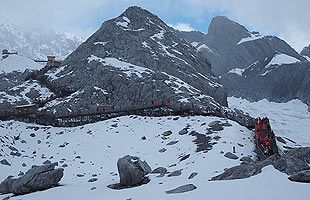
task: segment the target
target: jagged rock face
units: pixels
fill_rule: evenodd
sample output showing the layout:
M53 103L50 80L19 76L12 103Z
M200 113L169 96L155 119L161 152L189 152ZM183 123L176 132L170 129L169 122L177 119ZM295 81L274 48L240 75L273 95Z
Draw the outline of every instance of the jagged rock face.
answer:
M310 45L308 46L303 48L302 52L301 50L301 55L306 56L310 59Z
M182 32L181 34L211 61L213 71L220 75L220 81L228 91L228 95L241 97L256 101L266 98L271 101L284 102L297 98L310 105L309 68L309 62L284 41L276 37L270 36L262 36L256 32L249 32L246 28L235 22L225 17L215 17L212 21L207 35L195 32ZM306 55L307 48L303 51Z
M267 63L271 61L268 59L256 63L244 70L242 74L230 73L222 75L221 80L222 83L229 92L229 95L246 98L250 100L257 101L265 98L271 101L282 102L286 102L297 98L310 105L310 62L301 62L271 66L266 69Z
M11 176L8 176L7 178L0 183L0 194L5 194L12 193L12 184L17 180Z
M305 170L307 171L302 171L295 174L289 177L289 180L297 182L308 183L310 183L310 170Z
M59 164L57 163L52 163L52 164L40 166L35 166L27 171L24 176L21 177L15 180L12 184L12 192L19 195L21 194L25 194L50 188L56 186L59 182L63 176L63 172L64 170L63 168L53 169Z
M207 59L186 41L179 36L175 30L169 27L156 16L143 9L136 7L131 7L118 17L102 24L101 28L83 43L64 61L64 65L56 74L55 81L60 84L69 85L73 87L77 92L66 101L58 102L60 101L51 102L47 107L48 109L56 105L57 110L65 110L68 106L72 111L82 107L84 108L91 109L89 105L113 105L116 107L138 107L144 105L149 105L152 101L157 99L162 100L170 99L175 103L183 102L212 105L212 107L218 107L221 105L227 105L226 93L222 86L217 81L212 72Z
M198 50L200 50L210 61L212 65L212 69L217 75L221 75L235 68L243 69L255 62L269 57L278 52L287 54L301 60L306 60L301 56L284 41L276 37L270 36L262 36L257 32L250 32L243 26L223 16L217 16L211 22L207 35L201 34L199 41L197 33L187 32L181 32L182 36L186 38L189 42L194 43Z

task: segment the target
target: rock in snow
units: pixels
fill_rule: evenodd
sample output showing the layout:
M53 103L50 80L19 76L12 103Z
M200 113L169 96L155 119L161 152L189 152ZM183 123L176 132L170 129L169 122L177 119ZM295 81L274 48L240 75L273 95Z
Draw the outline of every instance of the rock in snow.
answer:
M149 178L145 176L148 174L152 171L150 166L144 161L141 161L139 157L131 156L127 155L117 161L117 165L120 178L120 184L123 186L136 186L144 183L143 179L147 179Z
M16 181L15 177L14 179L13 176L8 176L5 180L0 183L0 194L5 194L12 193L12 185L14 181Z
M59 164L57 163L52 163L52 164L40 166L35 166L28 170L25 174L25 175L13 181L12 186L12 193L20 195L42 190L57 186L59 182L62 178L64 169L60 168L56 169L54 168Z
M310 183L310 170L305 170L307 171L302 171L295 174L289 177L289 180L297 182L308 183Z
M166 190L166 194L170 194L183 193L191 191L196 189L197 187L195 185L191 184L185 184L187 185L183 185L171 190L167 191Z
M230 159L236 159L234 160L239 159L237 158L239 157L234 154L230 152L228 152L224 154L224 156Z
M289 175L295 174L301 171L309 170L310 158L310 147L303 147L299 148L293 149L287 153L280 157L276 155L271 156L265 160L258 162L253 162L246 165L242 164L228 169L223 173L219 175L212 178L211 180L226 180L241 179L250 177L257 174L261 173L262 169L263 168L269 165L272 165L278 170ZM296 175L297 178L304 175Z
M0 164L4 165L11 166L11 165L6 159L2 159L0 162Z

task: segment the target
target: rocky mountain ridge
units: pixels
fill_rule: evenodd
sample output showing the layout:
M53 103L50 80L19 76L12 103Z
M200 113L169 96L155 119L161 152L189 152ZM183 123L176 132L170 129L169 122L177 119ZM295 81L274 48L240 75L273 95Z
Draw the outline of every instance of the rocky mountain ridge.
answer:
M273 36L263 36L258 32L255 31L251 32L241 25L223 16L218 16L213 18L210 24L207 34L192 32L182 32L180 33L184 38L190 42L209 59L212 65L212 70L219 76L235 68L245 69L246 68L258 60L262 60L271 56L277 53L283 53L296 58L302 61L306 60L284 41L277 37Z
M266 98L271 101L284 102L297 98L310 105L310 87L309 74L310 64L304 56L299 54L283 40L273 36L263 36L256 32L250 32L243 26L225 17L220 16L214 18L210 25L208 34L204 34L199 32L181 32L180 34L208 58L209 58L213 69L219 75L221 82L227 90L230 96L242 97L253 101L257 101ZM306 54L308 48L305 48L302 54Z
M123 106L149 104L154 100L172 100L179 103L200 102L208 102L218 106L227 104L225 91L218 81L211 70L208 60L206 59L172 29L156 16L147 11L137 7L130 7L122 14L116 18L103 23L100 29L89 38L74 51L64 62L63 66L55 76L55 81L64 84L68 84L79 91L77 98L81 100L77 103L80 107L84 107L85 102L95 105L110 104L117 106ZM97 90L95 97L91 95Z

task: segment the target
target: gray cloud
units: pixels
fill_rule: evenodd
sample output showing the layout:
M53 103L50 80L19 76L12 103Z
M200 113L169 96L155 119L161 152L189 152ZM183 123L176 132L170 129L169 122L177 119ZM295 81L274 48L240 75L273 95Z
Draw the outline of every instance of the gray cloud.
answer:
M50 28L60 32L72 32L84 36L88 36L98 28L102 22L118 15L130 5L138 5L148 9L162 18L173 20L166 22L172 24L183 23L182 18L190 18L193 20L205 23L207 26L206 16L212 16L220 14L225 15L252 29L257 29L267 34L277 34L288 42L299 51L304 46L310 43L310 1L306 0L261 0L257 1L253 0L160 0L156 1L146 0L67 0L55 0L51 1L43 0L0 0L0 18L7 18L11 21L26 28L31 28L38 25Z

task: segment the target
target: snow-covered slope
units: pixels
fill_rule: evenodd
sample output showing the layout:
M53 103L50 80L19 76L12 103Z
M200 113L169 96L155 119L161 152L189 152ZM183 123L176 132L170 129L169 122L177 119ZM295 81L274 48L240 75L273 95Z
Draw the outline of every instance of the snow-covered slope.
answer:
M30 59L23 56L17 55L10 55L9 57L4 59L0 60L0 108L5 110L10 109L14 106L18 105L31 104L33 103L34 99L38 97L44 99L54 94L47 88L41 85L39 82L31 80L25 81L27 75L31 72L28 70L38 70L44 67L42 65L37 63Z
M0 60L0 73L9 73L15 71L19 72L23 72L27 69L33 70L36 69L40 69L43 67L42 65L37 63L30 59L23 56L15 55L10 55L8 58Z
M277 136L281 136L286 140L287 144L277 143L283 146L292 145L292 147L306 146L310 146L310 112L307 111L307 105L296 99L285 103L281 103L269 102L268 100L264 99L257 102L250 102L244 99L232 97L228 98L230 108L231 107L245 110L254 117L267 116L270 120L271 126ZM290 141L284 138L292 140ZM291 142L295 141L296 143Z
M148 199L152 200L163 199L202 199L206 197L221 199L261 199L261 196L257 195L257 188L263 184L265 186L264 194L271 198L291 199L298 194L298 199L305 199L310 194L308 185L302 185L290 182L285 174L282 174L271 167L265 168L262 174L244 180L209 182L210 178L222 172L226 168L239 164L240 160L232 160L224 157L221 151L226 152L232 151L233 146L236 147L236 155L240 157L247 155L254 156L253 132L232 121L228 121L232 126L223 128L225 130L206 135L209 122L217 120L227 121L216 117L179 117L175 118L165 117L157 118L130 116L127 116L74 128L59 128L47 127L11 121L11 122L0 122L1 157L7 159L12 166L0 165L0 181L10 174L15 176L21 171L25 171L32 165L38 165L47 160L60 163L58 164L65 167L65 175L61 182L62 186L48 190L22 196L26 199L91 199L95 200L104 198L111 199ZM142 160L146 160L153 169L160 166L165 167L171 172L182 169L180 176L172 177L158 177L152 174L150 183L139 187L122 190L113 190L105 186L119 181L116 164L117 159L127 154L139 156ZM197 138L189 134L181 135L177 133L185 127L189 127L188 132L196 131L212 145L212 149L206 152L196 152L197 146L194 142ZM198 187L194 191L182 194L165 195L166 191L187 183L191 183ZM10 155L10 146L14 147L21 153L20 157ZM173 132L165 140L162 133L169 130ZM188 179L189 175L195 171L199 174L192 179ZM188 159L180 161L181 157L190 154ZM91 183L87 181L94 177L99 180ZM13 137L20 135L20 140L13 141ZM179 141L173 145L167 145L172 141ZM158 151L163 148L167 150L162 153ZM19 199L22 197L13 197L10 199ZM21 167L24 162L27 167ZM285 191L281 188L291 188ZM11 195L1 195L2 198Z
M39 28L29 31L25 31L18 26L6 21L0 19L0 50L6 49L18 51L19 54L34 59L46 59L46 55L56 55L59 59L63 59L69 54L76 49L78 45L82 42L82 39L75 36L69 34L57 33L51 30L46 30Z

